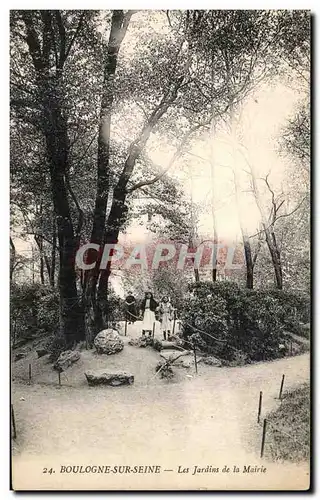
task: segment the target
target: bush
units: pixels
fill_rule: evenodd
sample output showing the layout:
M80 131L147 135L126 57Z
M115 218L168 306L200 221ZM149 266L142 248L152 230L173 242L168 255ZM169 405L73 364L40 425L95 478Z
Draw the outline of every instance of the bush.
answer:
M216 339L223 342L227 340L228 336L228 329L227 318L228 314L225 299L221 296L214 296L205 282L202 286L197 286L191 289L192 293L185 301L181 314L181 318L183 326L183 336L200 347L203 343L210 347L217 343Z
M174 376L174 374L172 366L167 362L160 360L157 364L155 369L156 373L160 375L160 378L168 379L172 379Z
M51 362L56 362L59 357L61 353L67 349L66 342L65 338L58 334L54 336L51 340L48 345L49 355L50 353L49 358Z
M283 324L281 322L282 309L277 300L269 296L267 292L256 292L252 290L244 290L242 297L242 301L241 310L239 314L239 322L233 329L233 346L247 353L252 361L256 361L273 359L280 356L279 345L281 341Z
M10 291L10 312L11 334L13 345L26 342L31 339L47 334L53 334L57 327L59 320L59 303L58 292L47 286L36 283L31 284L25 283L20 284L12 284Z
M50 289L45 291L44 295L39 298L37 312L37 325L38 329L43 331L43 333L51 333L55 331L59 322L59 295L57 290Z
M291 292L278 290L270 290L269 295L276 299L282 308L282 313L281 320L284 326L284 328L295 333L300 334L300 323L310 323L310 297L305 294Z
M283 355L279 347L283 336L282 332L286 329L294 330L293 324L297 328L299 323L297 318L305 319L307 315L308 302L306 297L297 296L291 293L273 290L259 291L242 288L237 283L223 282L202 282L189 285L190 293L183 306L181 317L183 325L183 334L185 339L195 341L199 347L209 352L217 354L223 359L233 360L243 352L249 361L254 361L274 359Z
M120 297L116 295L111 286L108 291L108 295L106 304L105 315L108 322L110 324L125 320L125 312L124 301Z

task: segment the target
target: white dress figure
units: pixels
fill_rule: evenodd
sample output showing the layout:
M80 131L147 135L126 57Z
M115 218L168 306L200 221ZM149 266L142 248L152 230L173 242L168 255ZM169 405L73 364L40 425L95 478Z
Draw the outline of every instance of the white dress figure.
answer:
M156 301L154 300L152 295L151 292L147 292L144 300L142 304L142 311L143 317L142 326L142 330L146 332L148 331L150 336L153 329L153 326L155 322L155 311L158 305Z
M173 312L173 308L171 304L167 298L165 297L162 302L160 306L161 324L161 329L163 333L164 338L166 341L166 335L171 333L172 316Z

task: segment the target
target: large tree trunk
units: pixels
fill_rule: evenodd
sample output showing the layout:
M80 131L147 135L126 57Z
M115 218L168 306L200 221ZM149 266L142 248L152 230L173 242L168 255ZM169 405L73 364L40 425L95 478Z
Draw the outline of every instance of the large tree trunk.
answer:
M276 239L274 232L264 225L265 231L265 235L267 244L270 254L274 269L276 285L278 289L282 290L283 286L283 276L282 269L281 256Z
M127 209L125 205L126 195L126 184L123 173L114 191L112 204L108 218L107 225L108 229L103 242L104 244L117 244L118 242L119 234ZM111 274L111 263L109 260L105 270L101 270L98 287L96 304L94 318L95 316L95 326L98 331L105 326L104 317L107 308L109 279ZM106 317L106 322L107 324L110 318Z
M244 249L246 264L246 288L251 289L253 289L254 267L250 242L246 235L242 232L243 238Z
M110 176L110 138L112 109L114 97L114 78L116 70L119 51L131 18L132 12L126 14L121 10L113 10L104 74L103 91L100 113L98 144L97 171L97 188L94 211L92 232L90 241L101 246L105 238L106 213L108 200ZM102 299L96 296L99 277L99 269L101 256L100 252L95 268L85 272L83 286L83 301L86 313L87 337L90 345L94 335L103 328L103 318L102 314L103 304L98 305ZM94 328L91 332L91 311L92 307L94 312ZM88 255L89 263L95 254L95 253L89 250ZM106 285L100 285L105 289Z
M76 341L84 340L84 324L77 293L75 265L75 257L77 249L77 240L75 236L71 216L65 177L68 167L68 147L67 122L62 110L59 97L59 79L53 84L46 81L43 91L44 123L44 130L50 169L51 190L55 214L56 214L60 264L59 272L60 310L60 329L65 338L67 347L71 347Z
M43 245L41 241L40 256L40 281L43 286L45 284L44 271L44 260L42 250Z
M91 240L98 244L116 244L123 221L126 216L127 209L125 204L128 183L132 175L136 161L146 144L154 127L176 99L183 79L180 77L170 85L160 102L150 114L142 128L138 138L130 145L125 163L113 193L112 203L105 230L107 199L106 187L109 186L109 172L102 168L105 163L101 164L100 174L101 178L101 189L97 188L97 194L101 193L104 198L97 200L95 212L95 222ZM94 315L96 332L104 326L103 316L106 309L109 279L111 271L111 266L109 262L105 270L99 271L100 256L93 272L88 274L85 281L90 282L86 287L89 292L85 292L86 302L88 297L94 302L95 310ZM130 18L134 11L129 12L123 16L123 11L114 11L108 48L106 75L113 89L113 81L118 52L129 23ZM107 122L106 136L104 132L102 139L109 141L111 110L113 99L113 90L107 91L103 102L104 110L102 114ZM109 162L109 146L101 143L104 160ZM95 295L99 274L100 276L96 299ZM131 191L141 187L139 182Z
M13 275L16 263L16 249L12 239L10 235L10 246L11 250L10 255L10 281L11 283L13 279Z
M69 166L68 161L69 148L67 119L64 113L63 104L63 86L62 82L63 66L70 51L71 45L66 50L66 35L65 28L60 11L40 11L43 24L42 41L34 25L34 11L22 11L22 16L26 29L27 35L26 40L37 77L37 82L39 101L42 112L41 128L45 137L50 175L51 190L54 210L56 217L59 249L60 332L63 336L67 347L72 347L75 342L84 339L84 318L79 304L76 283L75 260L78 238L75 237L68 198L67 178ZM59 40L59 56L54 72L50 62L50 54L53 50L53 43L57 52L57 40ZM59 36L55 41L52 35L52 18L53 14L59 25Z
M55 285L55 277L56 259L56 255L57 235L56 229L55 214L53 218L52 240L51 261L50 270L51 268L50 277L50 284L53 289Z

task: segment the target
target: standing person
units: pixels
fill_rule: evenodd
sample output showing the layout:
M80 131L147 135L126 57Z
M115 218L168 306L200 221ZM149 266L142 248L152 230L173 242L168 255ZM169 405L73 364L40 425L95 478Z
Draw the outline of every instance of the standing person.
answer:
M149 333L150 337L153 329L153 325L155 321L155 311L158 307L158 303L154 300L152 292L146 292L145 297L141 305L141 315L143 315L142 330L142 335Z
M170 300L168 297L163 297L162 301L160 305L161 324L161 328L163 332L164 341L165 340L167 340L167 334L168 336L168 341L171 331L171 325L173 310Z
M125 300L126 310L126 318L129 323L130 324L135 322L137 318L136 317L136 300L131 291L129 291L129 293Z

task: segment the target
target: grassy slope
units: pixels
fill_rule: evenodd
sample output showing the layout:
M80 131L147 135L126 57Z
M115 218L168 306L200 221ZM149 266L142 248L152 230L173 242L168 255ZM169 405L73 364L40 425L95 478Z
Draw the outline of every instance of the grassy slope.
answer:
M310 451L310 386L305 384L296 390L285 394L280 407L268 416L269 427L268 432L268 440L271 452L274 459L287 460L297 462L308 460Z

